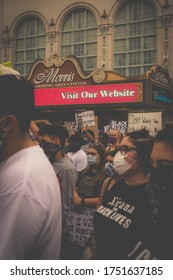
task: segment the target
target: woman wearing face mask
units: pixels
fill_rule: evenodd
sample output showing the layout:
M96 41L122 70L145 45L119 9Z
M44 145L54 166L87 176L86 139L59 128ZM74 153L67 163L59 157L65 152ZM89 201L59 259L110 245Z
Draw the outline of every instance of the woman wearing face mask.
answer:
M75 195L75 205L79 205L92 207L95 208L98 201L98 199L100 191L101 183L105 175L105 161L106 155L104 146L100 143L96 143L98 144L91 144L87 152L87 158L89 166L89 167L85 169L80 173L78 182L77 183Z
M94 144L90 144L90 146L87 152L87 158L89 166L89 167L85 169L79 174L79 178L77 183L76 186L76 190L74 194L74 203L75 207L83 209L84 208L91 208L95 209L98 201L101 188L101 183L105 175L105 162L106 154L104 146L100 143L95 144L94 142ZM90 238L90 242L86 244L86 246L82 247L76 244L72 246L71 255L70 254L70 259L81 259L83 258L83 254L87 246L91 249L88 249L92 252L90 256L94 253L93 243ZM90 216L90 222L93 217ZM93 230L93 225L92 227L92 232Z
M115 150L110 152L109 152L106 158L105 171L105 178L102 183L100 195L99 196L99 200L96 207L97 208L101 205L104 197L107 191L109 191L114 184L120 179L120 176L115 170L113 162L114 156L115 156L117 151Z
M153 141L146 130L142 130L140 131L135 131L127 134L120 143L119 149L114 158L114 167L116 171L121 177L122 179L115 183L105 196L102 203L97 210L94 216L94 221L95 237L97 244L97 248L96 259L126 259L137 238L136 234L138 233L138 227L140 227L140 223L146 221L146 217L148 214L146 187L149 169L149 159Z

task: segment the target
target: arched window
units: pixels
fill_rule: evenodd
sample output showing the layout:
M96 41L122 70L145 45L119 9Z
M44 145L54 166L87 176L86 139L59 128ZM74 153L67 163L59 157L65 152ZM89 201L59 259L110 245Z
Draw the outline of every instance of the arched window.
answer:
M93 14L87 9L82 8L74 10L67 15L63 23L62 30L61 29L62 38L61 55L63 59L69 55L74 55L79 58L81 63L82 63L83 67L86 71L90 71L96 68L97 50L97 26L95 18Z
M114 70L124 75L129 76L133 76L143 74L153 65L156 63L156 12L154 7L150 1L144 0L135 0L131 1L127 1L119 10L116 16L114 27Z
M26 76L29 72L31 66L33 62L37 59L44 59L45 57L45 29L44 25L41 20L36 17L30 17L23 19L17 26L15 33L15 48L14 61L15 69L19 71L21 75Z

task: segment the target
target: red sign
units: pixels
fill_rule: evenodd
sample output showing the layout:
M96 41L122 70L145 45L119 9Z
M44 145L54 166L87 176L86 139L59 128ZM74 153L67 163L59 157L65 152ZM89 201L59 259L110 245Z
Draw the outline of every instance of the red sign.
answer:
M35 106L46 106L67 105L71 105L94 104L118 103L142 102L142 83L126 83L122 84L115 84L83 86L59 88L35 88Z

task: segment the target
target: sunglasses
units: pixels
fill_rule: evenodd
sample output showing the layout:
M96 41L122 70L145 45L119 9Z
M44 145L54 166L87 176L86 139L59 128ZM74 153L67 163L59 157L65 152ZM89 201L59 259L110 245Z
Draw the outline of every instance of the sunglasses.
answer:
M137 148L135 147L130 147L125 145L123 146L119 146L117 151L120 151L122 155L126 155L127 153L128 152L137 150Z

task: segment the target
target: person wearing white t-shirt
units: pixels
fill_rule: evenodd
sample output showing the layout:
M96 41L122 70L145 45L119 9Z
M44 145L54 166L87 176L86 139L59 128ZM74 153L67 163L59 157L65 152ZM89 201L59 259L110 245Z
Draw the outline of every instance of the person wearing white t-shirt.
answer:
M86 154L81 148L84 143L84 139L77 133L76 134L69 137L68 142L69 143L68 146L69 152L67 153L67 157L69 157L72 161L77 171L78 172L79 172L88 167L87 155Z
M62 223L61 196L59 184L55 173L43 150L31 139L28 133L34 107L34 95L33 86L23 78L19 79L12 75L5 75L0 77L0 173L0 259L5 260L14 259L18 260L31 259L39 260L43 259L59 259L61 239Z

